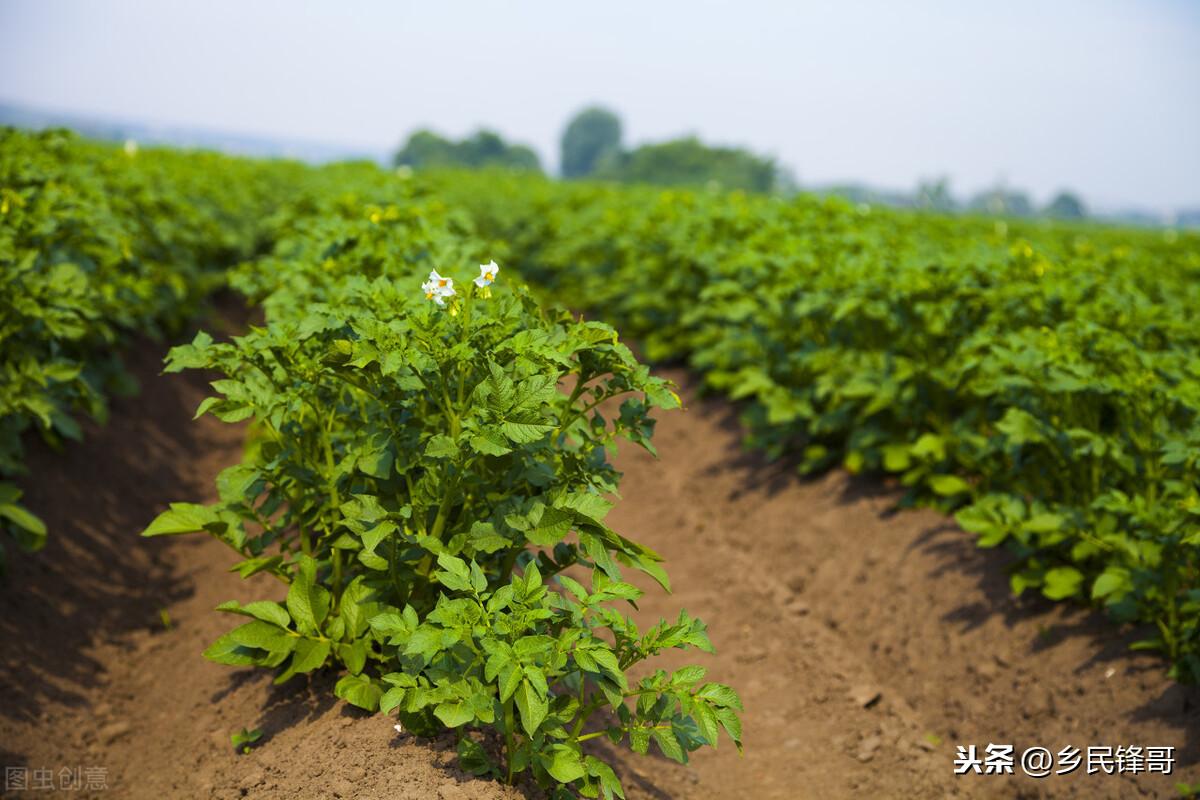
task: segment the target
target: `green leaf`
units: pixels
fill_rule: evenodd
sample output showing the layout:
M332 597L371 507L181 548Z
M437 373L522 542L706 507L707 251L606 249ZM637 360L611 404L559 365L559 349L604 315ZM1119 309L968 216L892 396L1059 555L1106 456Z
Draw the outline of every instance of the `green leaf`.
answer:
M278 603L270 601L255 601L243 606L239 605L237 601L229 601L218 606L215 610L240 614L264 621L285 629L291 625L291 619L285 608Z
M385 481L391 475L393 463L393 456L391 451L386 448L363 453L357 460L357 468L365 474Z
M484 747L469 736L462 736L457 744L458 762L462 769L471 774L478 776L483 776L493 773L496 769L494 765L488 756Z
M707 673L707 668L700 666L687 666L678 670L672 675L671 682L674 686L685 688L690 688L703 679Z
M188 503L172 503L167 511L160 514L140 535L147 537L196 532L204 530L206 525L214 523L218 520L217 514L212 507Z
M539 761L549 774L559 783L568 784L585 776L586 772L580 752L565 744L555 744L550 751L539 755Z
M439 434L430 438L426 445L424 453L427 457L436 458L448 458L456 456L459 452L459 448L454 439L444 434Z
M31 552L41 549L44 545L47 537L47 530L43 521L21 506L14 503L0 504L0 517L4 517L24 531L28 535L18 537L18 543L22 549Z
M232 733L230 737L232 746L237 749L251 745L258 741L263 735L263 731L260 729L249 730L243 727L239 732Z
M500 424L501 431L507 439L516 444L526 444L535 442L546 436L555 428L551 425L521 422L506 422Z
M296 639L297 642L289 668L291 672L301 674L310 672L323 666L327 659L331 650L330 642L324 640L302 639Z
M929 477L928 482L932 490L936 493L942 496L949 496L969 492L971 488L969 484L960 477L953 475L935 475Z
M474 719L474 715L468 703L461 700L454 700L441 703L435 707L434 713L448 728L455 728L468 723Z
M890 472L901 472L908 469L911 463L908 446L904 444L893 444L887 445L883 448L883 460L884 468Z
M584 763L588 774L599 779L606 800L610 800L614 797L625 798L622 786L614 771L608 764L593 756L585 756Z
M613 507L613 503L597 493L582 491L567 494L558 499L554 505L559 508L570 509L586 519L600 525Z
M475 561L470 561L470 573L471 587L477 595L485 592L487 588L487 579L482 570Z
M501 672L501 678L499 684L499 694L501 702L506 702L516 691L519 687L525 675L522 670L513 666Z
M470 530L467 540L470 548L477 553L491 554L509 546L509 540L497 533L492 523L474 522Z
M381 613L370 618L369 625L378 641L399 644L404 643L416 628L417 622L414 611L411 617L391 611ZM410 607L405 611L411 611Z
M368 650L367 639L361 638L349 643L339 643L336 648L338 658L351 674L359 674L364 670Z
M1044 577L1043 594L1052 600L1061 600L1075 595L1080 592L1084 577L1080 571L1072 567L1058 567L1047 571Z
M1022 524L1022 529L1031 533L1050 533L1062 530L1066 523L1066 519L1061 514L1045 513L1040 513L1031 517Z
M566 575L558 575L556 579L566 589L581 603L586 603L588 599L589 594L583 586L572 578Z
M410 637L404 650L404 655L419 655L426 659L430 659L436 654L441 651L443 646L441 631L423 626L414 631Z
M473 449L482 454L494 456L500 456L512 452L512 448L508 446L507 441L499 431L489 430L478 433L470 438L470 443Z
M335 694L355 706L373 712L378 710L383 691L379 686L368 677L361 675L345 675L335 684Z
M408 689L405 687L392 687L382 695L379 704L379 709L381 713L386 714L402 704L406 697Z
M1108 598L1109 602L1119 602L1133 587L1129 572L1125 568L1109 565L1102 574L1097 577L1093 584L1092 591L1092 599Z
M727 735L734 741L739 753L743 751L742 738L742 730L741 723L735 711L731 708L716 708L715 713L722 726L726 731Z
M575 516L568 511L551 507L546 507L533 527L525 532L525 536L532 544L543 547L551 547L559 542L569 533Z
M717 706L726 707L742 710L742 704L736 692L724 684L710 683L703 686L696 692L694 696L707 700Z
M545 697L539 695L528 680L522 680L514 695L516 704L520 713L522 726L527 734L532 738L548 714L548 703Z
M218 494L225 503L234 503L253 500L261 486L261 477L257 469L249 465L239 464L221 471L217 477Z
M242 578L246 578L264 571L273 571L283 563L283 555L269 556L271 557L264 556L244 560L231 567L230 572L238 572Z
M345 636L351 639L357 639L368 629L368 619L377 613L379 606L368 599L374 595L374 591L365 584L365 576L360 575L353 580L343 591L339 607L339 614L345 625Z
M664 730L656 727L651 733L652 737L657 744L664 755L671 759L681 763L687 763L687 758L686 753L680 744L674 732L670 729Z
M301 632L316 635L329 610L330 596L327 590L317 585L315 576L316 564L310 556L300 556L299 569L289 589L286 603L291 616L296 623Z
M716 747L719 733L719 724L715 711L704 703L695 703L692 710L692 715L706 742L710 745Z
M542 588L542 578L536 561L532 561L525 567L525 572L521 579L524 591L527 596L533 595L537 590Z
M204 651L203 656L215 662L233 666L243 666L252 665L258 663L258 658L253 651L236 642L230 635L226 634L218 639Z
M301 640L288 634L287 631L272 623L259 620L254 620L231 631L228 635L234 642L245 647L261 649L276 652L288 652Z

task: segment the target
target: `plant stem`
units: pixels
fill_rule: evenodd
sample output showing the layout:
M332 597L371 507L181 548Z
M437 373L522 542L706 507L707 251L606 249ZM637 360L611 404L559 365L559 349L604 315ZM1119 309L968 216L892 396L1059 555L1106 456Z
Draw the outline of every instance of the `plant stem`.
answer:
M333 518L339 513L340 503L331 437L331 431L336 417L335 413L331 413L326 424L322 428L322 441L324 453L328 487L331 505L329 516ZM335 548L332 553L333 575L333 608L335 612L339 607L342 593L342 573L341 552ZM326 523L326 534L332 538L333 530L333 523Z
M513 785L515 754L515 733L514 728L515 722L513 710L513 698L511 697L504 703L505 727L505 751L507 762L507 769L506 784Z
M469 326L473 304L474 292L474 288L473 284L468 284L468 289L466 293L461 329L460 343L466 343L469 338ZM457 394L457 404L460 408L464 401L465 381L466 373L466 369L460 369L459 376Z

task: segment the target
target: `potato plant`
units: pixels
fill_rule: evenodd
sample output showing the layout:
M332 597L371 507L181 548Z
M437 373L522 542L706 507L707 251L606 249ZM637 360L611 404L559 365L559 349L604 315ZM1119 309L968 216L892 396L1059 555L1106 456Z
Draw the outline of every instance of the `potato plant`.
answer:
M240 574L271 573L289 586L286 603L225 604L221 610L251 618L211 645L206 656L226 664L278 667L280 681L336 661L345 671L336 693L359 707L397 712L413 730L495 728L504 744L497 764L474 738L459 737L464 765L512 781L526 771L547 786L569 786L585 796L622 794L612 770L580 745L602 734L644 753L653 740L665 755L682 761L701 744L716 744L720 726L740 745L737 695L723 685L705 682L699 667L630 681L626 671L667 647L711 649L702 623L685 615L642 632L613 605L636 600L640 592L622 580L623 569L639 570L668 586L659 556L604 523L620 478L608 459L622 438L652 451L650 409L679 406L668 382L651 376L609 326L542 309L522 290L493 288L498 269L492 262L464 285L433 271L418 291L419 278L341 276L324 283L321 302L284 303L292 288L267 305L275 311L268 325L221 344L204 334L171 352L167 369L205 368L224 375L199 410L229 422L251 419L253 438L244 461L219 475L220 502L211 506L176 503L145 530L147 536L206 530L240 553ZM589 589L563 572L570 568L590 581Z
M259 220L284 181L296 175L295 165L261 163L210 154L184 154L146 148L131 154L112 147L85 142L63 130L28 133L0 127L0 319L0 479L24 474L23 437L36 432L54 448L83 436L78 415L105 420L108 396L135 391L134 381L122 368L118 349L135 337L177 331L197 310L205 295L225 283L224 269L252 253L258 244ZM45 524L21 504L16 485L0 481L0 530L7 530L22 550L37 550L46 540Z
M525 275L571 305L598 313L637 339L652 359L683 359L703 377L704 385L741 402L750 442L810 473L840 465L852 472L891 474L908 490L904 503L929 503L949 512L986 547L1007 545L1018 558L1011 579L1014 592L1035 589L1054 601L1072 598L1104 606L1119 622L1141 622L1149 632L1136 646L1162 651L1180 681L1200 680L1200 318L1200 236L1191 231L1147 231L911 214L806 197L776 198L552 183L534 178L449 174L432 180L440 195L472 212L480 233L519 262Z

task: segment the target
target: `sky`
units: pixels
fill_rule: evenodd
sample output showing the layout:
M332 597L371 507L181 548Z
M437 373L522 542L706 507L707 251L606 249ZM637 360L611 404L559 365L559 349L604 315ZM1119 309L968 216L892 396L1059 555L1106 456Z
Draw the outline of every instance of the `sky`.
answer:
M413 128L429 127L457 138L485 125L535 148L550 168L558 166L558 139L569 116L585 105L600 102L621 114L627 145L693 133L712 143L742 145L782 161L805 186L859 181L882 188L912 189L919 180L946 176L958 196L1001 184L1030 191L1039 202L1063 187L1077 191L1096 208L1138 206L1160 211L1200 206L1200 0L1008 0L1002 3L973 0L842 0L829 2L662 0L459 2L252 0L0 0L0 100L49 110L341 144L381 152L394 149Z

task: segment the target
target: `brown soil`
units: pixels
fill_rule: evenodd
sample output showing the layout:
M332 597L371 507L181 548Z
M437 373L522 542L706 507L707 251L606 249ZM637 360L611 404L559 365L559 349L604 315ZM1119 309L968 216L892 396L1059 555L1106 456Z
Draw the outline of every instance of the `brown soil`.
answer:
M895 495L877 483L834 474L811 483L744 453L727 404L693 400L690 411L663 415L656 438L661 461L631 450L621 454L626 496L612 516L614 526L664 553L676 593L649 592L641 617L674 616L682 606L708 620L718 656L690 659L710 667L710 677L738 687L745 702L746 755L740 759L728 741L683 767L658 757L619 757L629 798L1074 797L1171 797L1175 780L1197 780L1200 695L1166 680L1161 660L1125 651L1134 634L1116 630L1095 614L1035 600L1017 601L1007 592L1003 554L981 552L945 518L928 511L892 513ZM109 789L94 796L129 798L520 798L523 794L458 772L450 740L423 742L393 732L390 719L361 713L332 698L330 675L273 688L268 675L208 663L199 654L230 622L211 608L223 600L281 596L270 578L246 582L226 571L233 557L220 543L198 537L141 540L136 534L169 500L211 499L214 474L238 459L241 431L208 418L189 421L207 386L197 375L156 376L161 348L143 346L131 359L144 387L140 398L116 402L111 422L61 454L34 447L27 499L51 527L50 545L35 557L14 557L10 578L0 591L0 763L37 769L104 767ZM952 776L955 744L1031 746L1173 745L1181 764L1170 778ZM234 753L228 735L241 727L264 729L264 738L249 756Z
M928 510L895 511L899 493L873 481L837 472L811 482L740 449L741 429L726 402L697 400L693 390L683 392L688 411L662 415L655 434L660 461L632 449L623 454L623 500L609 517L614 527L664 554L675 594L651 593L641 604L646 619L673 615L682 607L706 620L719 655L701 660L712 678L736 686L745 704L745 756L725 745L682 768L662 759L625 762L630 798L823 798L1052 797L1079 798L1174 797L1176 781L1200 779L1200 693L1167 680L1161 659L1126 649L1139 635L1116 629L1098 613L1032 597L1017 599L1009 593L1004 553L979 550L948 518ZM1067 775L1036 779L989 775L953 776L954 746L975 744L981 752L990 743L1051 748L1113 745L1173 746L1178 759L1174 776Z

